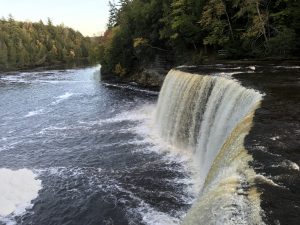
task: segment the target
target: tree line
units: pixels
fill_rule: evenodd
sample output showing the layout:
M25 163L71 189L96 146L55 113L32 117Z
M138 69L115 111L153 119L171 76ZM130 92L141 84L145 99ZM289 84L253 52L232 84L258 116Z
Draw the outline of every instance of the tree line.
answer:
M79 32L64 26L65 25L54 26L49 18L47 24L45 24L41 21L37 23L15 21L11 16L7 19L4 18L0 19L0 70L10 70L52 65L61 64L93 63L99 61L99 44L95 38L85 37Z
M300 1L296 0L121 0L116 2L110 1L110 14L107 31L101 38L100 54L103 73L112 73L122 76L129 74L153 61L158 54L172 60L174 64L188 63L200 63L211 58L220 58L238 59L243 58L288 57L299 56L300 51Z

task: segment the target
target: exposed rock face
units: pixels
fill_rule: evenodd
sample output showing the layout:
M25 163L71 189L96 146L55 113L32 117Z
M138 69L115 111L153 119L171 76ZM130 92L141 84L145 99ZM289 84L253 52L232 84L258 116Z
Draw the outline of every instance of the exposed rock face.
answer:
M142 69L140 71L126 77L119 77L114 75L108 74L101 74L101 80L110 82L115 83L133 83L139 86L143 87L159 89L162 85L166 75L168 71L167 70L163 71L158 70L154 69Z
M153 87L161 87L163 83L167 71L163 71L154 69L144 69L141 71L136 73L128 79L129 81L134 82L142 86Z
M148 63L144 63L143 67L142 65L130 74L128 74L123 77L118 77L111 74L104 73L104 75L102 72L102 78L103 80L107 80L119 82L127 82L125 83L133 82L139 85L140 86L152 88L157 88L159 89L162 85L166 75L173 65L172 61L172 57L168 55L160 53L155 56L152 62Z

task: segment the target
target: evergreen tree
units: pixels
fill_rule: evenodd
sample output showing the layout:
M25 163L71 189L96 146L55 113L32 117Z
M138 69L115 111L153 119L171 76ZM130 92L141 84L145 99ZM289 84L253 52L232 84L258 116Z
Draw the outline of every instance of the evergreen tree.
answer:
M8 65L8 50L6 45L5 42L0 40L0 69L6 69Z
M24 22L15 21L11 15L8 20L2 19L0 21L0 69L5 70L22 68L61 63L93 62L97 62L99 56L97 51L98 47L97 41L91 41L93 38L85 37L80 33L62 25L58 26L53 26L51 19L48 19L47 25L44 25L42 21L38 23Z
M197 63L211 58L220 57L238 58L249 57L257 58L262 57L288 57L300 54L300 2L295 0L206 0L120 0L118 5L110 1L110 14L107 33L101 38L102 42L100 47L102 68L104 72L121 74L125 75L139 70L152 64L159 55L169 55L176 64L189 63ZM219 50L226 50L224 56L218 56Z
M107 26L109 30L110 29L116 25L117 21L118 10L116 4L114 0L113 1L109 1L109 18Z

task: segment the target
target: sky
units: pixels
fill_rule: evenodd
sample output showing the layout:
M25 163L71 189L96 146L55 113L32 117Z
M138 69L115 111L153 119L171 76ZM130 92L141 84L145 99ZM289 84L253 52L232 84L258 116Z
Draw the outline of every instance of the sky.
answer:
M8 15L11 14L15 20L38 22L41 18L46 24L48 16L51 19L54 25L63 24L76 30L80 31L83 35L88 36L98 35L104 32L108 19L108 0L0 0L0 17L8 18Z

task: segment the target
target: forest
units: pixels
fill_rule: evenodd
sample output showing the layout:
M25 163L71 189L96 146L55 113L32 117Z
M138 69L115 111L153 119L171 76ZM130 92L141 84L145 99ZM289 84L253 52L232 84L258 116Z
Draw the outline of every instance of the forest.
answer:
M101 38L100 57L102 68L102 73L113 74L120 76L127 76L154 61L158 56L173 65L186 64L196 64L217 59L266 59L275 58L279 59L299 57L300 43L300 1L296 0L121 0L117 1L110 1L110 15L107 30Z
M8 19L4 18L0 19L0 70L4 71L31 68L42 66L65 65L75 65L85 63L95 63L99 61L99 45L97 38L84 37L81 33L63 25L55 26L53 25L51 20L49 18L46 25L41 21L37 23L15 21L11 15Z

